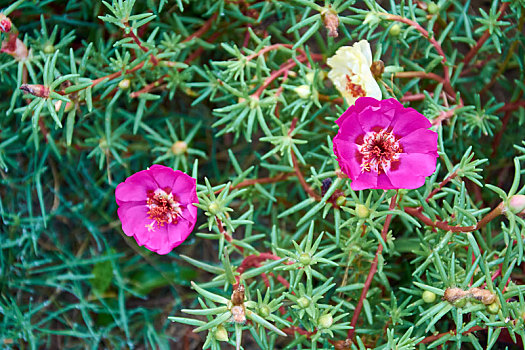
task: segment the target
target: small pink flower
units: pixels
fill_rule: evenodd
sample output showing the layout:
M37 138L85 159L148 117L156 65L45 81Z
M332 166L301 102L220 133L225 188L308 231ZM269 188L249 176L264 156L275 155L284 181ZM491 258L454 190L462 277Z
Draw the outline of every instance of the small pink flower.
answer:
M198 203L196 192L196 180L183 172L159 165L153 165L149 169L137 172L118 185L115 192L116 201L118 205L118 215L122 223L122 229L126 235L133 236L139 245L159 254L166 254L185 240L193 230L197 217L197 208L191 203Z
M340 129L333 141L335 153L342 171L352 180L351 186L352 190L375 189L414 189L424 185L425 177L431 175L436 170L437 146L437 133L428 129L431 125L427 118L411 108L404 108L396 99L379 100L369 97L361 97L356 101L355 105L348 108L336 122Z
M12 23L10 19L2 13L0 13L0 32L2 32L6 33L10 31L12 27Z

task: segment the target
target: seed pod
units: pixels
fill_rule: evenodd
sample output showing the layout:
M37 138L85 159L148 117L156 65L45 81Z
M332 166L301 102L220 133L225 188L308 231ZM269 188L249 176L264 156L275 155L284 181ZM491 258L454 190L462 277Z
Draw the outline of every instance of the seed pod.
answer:
M366 206L361 204L357 204L356 207L355 211L358 218L363 219L365 219L369 217L370 211Z
M233 305L242 305L244 304L245 294L245 288L243 285L239 285L234 291L232 294L231 299L231 301Z
M215 339L219 341L228 341L228 335L227 331L224 326L220 325L218 325L216 330L214 334Z
M331 314L326 314L319 317L318 322L319 327L324 328L330 328L333 324L333 318Z
M499 310L500 310L500 306L498 302L495 302L487 306L487 311L491 314L498 314Z
M303 296L304 297L300 297L297 301L298 306L303 309L308 307L310 304L310 302L308 298Z
M488 305L494 303L497 299L496 295L488 290L479 288L471 288L469 291L472 298L473 298L482 302L483 304Z
M370 69L375 79L376 78L377 79L381 77L384 71L384 65L383 61L380 60L372 62Z

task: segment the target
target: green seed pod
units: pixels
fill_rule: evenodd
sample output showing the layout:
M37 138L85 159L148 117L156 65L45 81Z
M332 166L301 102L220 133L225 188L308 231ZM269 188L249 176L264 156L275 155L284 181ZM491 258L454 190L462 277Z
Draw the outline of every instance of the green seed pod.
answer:
M56 50L53 44L49 43L47 43L44 47L43 49L44 53L49 54L51 54L55 52Z
M365 219L369 217L370 211L366 206L361 204L357 204L356 207L355 211L358 218L363 219Z
M495 302L487 306L487 311L491 314L495 315L496 313L497 315L500 309L500 306L498 302Z
M219 213L220 209L219 205L215 202L213 202L209 205L208 210L210 214L215 215Z
M310 304L310 300L306 297L302 296L304 297L300 297L297 301L298 306L303 309L307 308Z
M454 302L454 306L460 308L461 308L465 307L466 303L466 299L464 298L462 299L458 299L458 300Z
M435 293L425 290L422 294L422 298L425 303L433 303L436 299L437 297Z
M429 2L431 3L428 3L428 8L427 6L428 13L433 15L439 12L439 8L437 4L433 2Z
M346 205L346 197L344 196L339 196L336 200L336 204L339 206L343 206Z
M401 32L401 27L400 25L396 23L397 24L392 25L389 31L389 34L392 36L397 37Z
M299 258L299 262L303 265L309 265L311 262L311 257L309 253L302 253Z
M322 328L329 328L332 326L333 322L333 318L331 314L326 314L319 317L318 322L319 327Z

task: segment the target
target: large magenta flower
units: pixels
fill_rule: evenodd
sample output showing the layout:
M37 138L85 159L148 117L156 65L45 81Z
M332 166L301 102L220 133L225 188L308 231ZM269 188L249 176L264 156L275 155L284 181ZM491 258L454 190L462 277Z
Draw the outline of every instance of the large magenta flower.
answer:
M355 105L348 108L336 122L340 129L333 141L335 153L342 170L352 181L351 186L352 190L375 189L413 189L422 186L425 181L425 177L430 175L436 170L437 146L437 133L428 129L431 125L427 118L411 108L404 108L396 99L378 100L368 97L361 97L356 101Z
M191 203L198 203L196 192L196 180L184 173L161 165L153 165L149 169L137 172L118 185L115 192L116 201L119 206L118 215L122 223L122 229L126 235L133 236L139 245L159 254L167 254L175 247L179 245L186 239L193 229L197 218L197 208Z

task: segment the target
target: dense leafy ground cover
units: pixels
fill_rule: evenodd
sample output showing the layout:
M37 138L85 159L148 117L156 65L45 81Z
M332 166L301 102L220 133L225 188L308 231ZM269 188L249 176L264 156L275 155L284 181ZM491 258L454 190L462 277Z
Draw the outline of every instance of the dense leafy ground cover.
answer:
M524 116L524 1L351 1L275 0L1 1L0 106L0 347L25 349L86 348L255 348L328 349L522 348L525 322L524 203ZM357 189L358 182L335 154L332 146L339 129L335 122L359 95L385 99L394 98L428 118L431 130L437 133L438 168L420 176L422 186L412 190L402 178L388 189ZM119 183L156 163L180 170L196 179L199 202L196 227L184 243L163 256L150 251L123 232L114 192ZM389 141L394 153L403 148Z

